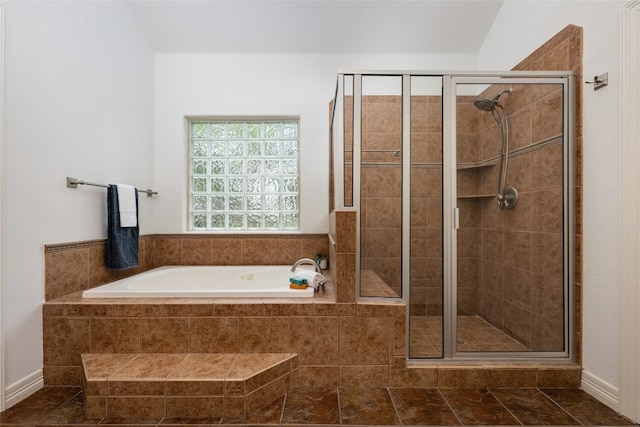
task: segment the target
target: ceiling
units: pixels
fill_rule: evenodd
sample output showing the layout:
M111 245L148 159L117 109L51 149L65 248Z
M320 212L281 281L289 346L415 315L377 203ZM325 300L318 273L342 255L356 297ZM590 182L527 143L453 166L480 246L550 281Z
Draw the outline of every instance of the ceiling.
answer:
M504 0L162 0L158 1L133 1L132 4L155 50L161 52L264 53L436 53L477 53Z

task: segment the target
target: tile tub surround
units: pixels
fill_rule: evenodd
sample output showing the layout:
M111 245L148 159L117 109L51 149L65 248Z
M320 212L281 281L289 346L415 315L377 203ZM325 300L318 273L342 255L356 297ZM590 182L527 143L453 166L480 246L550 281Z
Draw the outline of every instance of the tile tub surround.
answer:
M278 234L260 235L244 234L206 235L174 234L142 236L140 240L140 266L125 270L109 270L105 266L106 239L79 242L45 245L45 301L91 288L165 265L266 265L291 264L303 257L314 258L318 253L329 254L328 239L326 234Z
M326 295L303 301L279 300L266 302L262 300L247 301L214 299L82 299L79 292L47 302L43 306L44 358L44 378L47 385L79 386L82 382L81 354L130 353L150 354L221 353L295 353L298 359L298 371L293 386L402 387L480 388L493 385L556 388L579 387L581 369L578 365L529 364L521 365L453 364L432 364L425 366L406 366L406 306L401 303L336 303L333 283L329 281Z
M332 283L328 281L326 294L302 301L279 299L270 300L180 299L144 299L140 300L82 299L79 292L47 302L43 306L44 369L45 383L52 385L81 385L80 355L84 353L159 353L168 354L191 353L297 353L299 362L299 382L308 385L387 385L401 370L393 370L399 362L404 366L405 344L405 304L336 304Z

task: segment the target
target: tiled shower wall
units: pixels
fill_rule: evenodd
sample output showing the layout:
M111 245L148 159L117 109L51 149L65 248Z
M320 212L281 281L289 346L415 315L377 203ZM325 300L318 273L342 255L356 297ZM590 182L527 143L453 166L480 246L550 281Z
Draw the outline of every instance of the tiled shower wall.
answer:
M575 264L569 266L570 270L575 276L575 285L574 309L572 321L574 325L575 339L576 361L581 364L582 316L582 217L582 150L583 144L582 137L583 133L582 110L582 84L576 84L575 133L575 209L574 213L575 227ZM582 57L583 47L583 28L575 25L569 25L517 65L513 70L563 70L574 71L577 83L583 81Z
M361 269L374 271L396 294L400 295L401 283L400 275L401 269L401 159L400 155L402 142L401 115L402 109L401 96L370 96L364 95L362 99L362 136L361 205ZM353 202L352 170L353 148L353 96L344 96L344 105L345 177L345 205L350 206Z
M410 312L411 316L439 316L443 314L442 303L443 299L442 218L442 98L438 96L411 96L411 210L410 215L411 233Z
M402 142L402 111L401 96L362 96L362 171L361 194L361 269L374 271L396 294L401 295L401 254L402 244L401 240L402 204L401 154Z
M562 135L562 94L560 86L516 85L512 95L501 100L509 113L511 154L507 183L518 190L519 202L513 210L500 210L494 197L467 201L460 211L467 226L459 236L459 246L473 248L478 258L478 312L482 317L508 333L533 350L544 351L563 351L563 250ZM496 144L501 140L491 113L473 112L477 119L479 161L485 161L496 156L500 149ZM476 170L481 195L495 193L498 180L498 165ZM502 88L492 87L488 91L497 93ZM529 148L533 151L517 151Z
M563 223L562 160L562 93L559 85L515 85L511 95L500 99L509 112L510 132L510 151L517 153L509 161L508 184L518 189L520 199L515 209L501 211L494 199L467 200L460 205L467 229L459 237L459 246L472 239L481 243L478 248L469 245L478 255L478 312L486 319L527 345L534 351L558 351L563 349L563 306L562 279ZM581 79L582 29L570 25L514 68L518 70L568 70L576 73L577 81ZM576 180L576 265L568 266L575 270L577 286L576 312L580 313L581 265L581 132L580 91L577 95L576 128L577 175ZM474 110L469 103L469 122L476 122L478 134L478 155L480 160L489 159L499 152L499 132L491 114ZM497 180L497 167L478 170L480 193L490 193L495 191ZM485 94L490 98L505 87L490 87ZM578 314L575 319L579 350L581 330Z

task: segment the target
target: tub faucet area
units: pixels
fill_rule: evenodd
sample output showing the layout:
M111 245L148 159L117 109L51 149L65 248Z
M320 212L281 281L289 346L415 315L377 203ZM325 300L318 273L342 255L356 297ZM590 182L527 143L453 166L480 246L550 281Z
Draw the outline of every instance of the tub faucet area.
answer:
M296 268L300 265L305 264L313 265L316 272L321 274L322 270L318 264L318 263L313 260L309 258L301 258L293 264L292 269L291 267L291 272L295 272Z

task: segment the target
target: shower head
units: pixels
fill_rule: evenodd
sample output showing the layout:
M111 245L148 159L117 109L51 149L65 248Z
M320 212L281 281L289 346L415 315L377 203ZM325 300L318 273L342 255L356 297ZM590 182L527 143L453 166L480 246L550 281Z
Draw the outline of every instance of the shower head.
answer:
M496 104L496 102L485 98L479 98L474 101L474 106L479 109L483 111L490 111L494 109Z
M514 88L510 87L508 89L504 90L499 93L491 100L484 98L479 98L474 101L474 106L479 109L483 111L491 111L495 109L496 105L498 105L498 101L501 96L506 93L511 94Z

